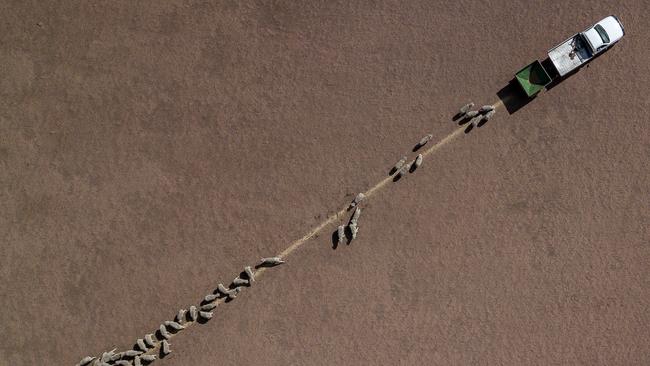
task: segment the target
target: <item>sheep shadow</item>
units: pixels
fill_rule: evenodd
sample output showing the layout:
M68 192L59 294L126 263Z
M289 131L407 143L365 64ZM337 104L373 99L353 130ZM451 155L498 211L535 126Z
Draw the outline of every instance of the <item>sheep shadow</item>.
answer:
M453 120L458 122L456 123L460 126L464 125L471 121L472 119L473 118L466 115L463 115L461 119L461 117L459 117L456 119Z
M166 340L166 339L162 334L160 330L161 329L157 329L154 333L155 338L159 341Z
M452 121L454 121L463 120L460 118L462 118L466 115L463 113L459 112L457 113L452 117ZM460 125L460 122L459 123Z
M332 232L331 239L332 245L332 249L335 250L337 249L339 244L338 229Z
M338 233L338 229L333 231L331 235L332 247L333 251L337 249L339 245L345 242L346 245L350 245L353 240L352 237L352 232L350 228L349 223L345 226L344 231L344 238L339 238Z
M158 351L158 357L159 359L163 359L169 356L169 354L165 354L162 349L162 346L161 346Z
M426 143L422 144L418 142L412 149L412 152L416 152L420 149L426 145Z
M485 118L483 118L478 122L476 127L479 128L486 124L489 120Z
M207 319L200 316L199 317L198 315L196 323L197 322L199 324L203 325L208 323L211 319Z
M397 182L401 180L402 179L403 179L404 174L397 174L395 175L394 175L392 180L393 182Z

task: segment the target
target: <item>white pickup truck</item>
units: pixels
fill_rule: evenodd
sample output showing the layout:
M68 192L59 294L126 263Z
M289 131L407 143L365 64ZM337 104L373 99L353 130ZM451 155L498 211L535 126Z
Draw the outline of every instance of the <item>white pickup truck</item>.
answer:
M548 51L548 57L541 62L536 60L515 73L515 78L528 97L533 97L555 80L559 80L607 49L621 39L625 33L623 26L616 16L610 15L582 32L575 34L555 47Z
M559 76L564 76L588 61L596 55L602 52L621 39L625 33L623 26L616 16L610 15L582 32L576 34L566 40L557 46L548 51L548 56L558 72Z

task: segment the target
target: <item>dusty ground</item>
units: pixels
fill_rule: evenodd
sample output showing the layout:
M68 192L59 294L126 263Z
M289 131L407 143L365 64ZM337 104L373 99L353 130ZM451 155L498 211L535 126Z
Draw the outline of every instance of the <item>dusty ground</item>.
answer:
M248 264L280 252L356 195L384 178L387 168L427 132L440 141L459 127L449 119L464 102L491 103L517 70L566 37L609 14L618 14L628 33L621 43L586 68L510 116L503 108L488 125L455 139L428 157L417 173L376 193L366 204L358 242L332 250L329 228L292 254L287 265L271 270L233 303L220 307L212 321L173 338L173 354L155 365L349 365L370 364L647 365L650 360L650 135L648 124L650 81L650 3L642 0L619 2L569 1L492 1L486 2L316 2L272 1L243 5L238 2L77 2L5 1L0 4L0 282L0 365L72 365L85 355L128 346Z

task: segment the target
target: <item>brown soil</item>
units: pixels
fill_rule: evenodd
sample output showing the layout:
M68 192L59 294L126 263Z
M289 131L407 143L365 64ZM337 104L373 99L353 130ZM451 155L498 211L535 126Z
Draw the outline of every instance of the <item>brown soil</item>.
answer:
M243 6L236 2L53 2L9 1L0 5L0 304L0 365L74 365L84 355L125 348L185 307L263 256L275 256L340 209L360 191L366 191L386 177L386 171L424 135L433 133L432 145L460 128L450 119L458 107L473 99L479 105L498 102L497 92L507 85L514 72L566 37L611 13L619 16L628 32L620 44L568 79L511 114L502 106L488 124L457 136L426 156L422 167L398 182L385 185L365 201L358 240L333 250L330 236L343 217L291 252L286 265L270 269L235 301L219 307L209 324L192 327L171 340L173 353L155 365L339 365L384 364L638 365L650 362L650 205L650 134L648 127L650 80L650 5L647 1L603 2L586 1L520 2L494 0L487 2L322 2L271 1Z

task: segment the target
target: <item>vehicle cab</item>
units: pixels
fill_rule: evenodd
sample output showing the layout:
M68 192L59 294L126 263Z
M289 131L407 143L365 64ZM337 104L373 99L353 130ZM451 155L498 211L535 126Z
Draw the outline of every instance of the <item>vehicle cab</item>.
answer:
M581 35L588 45L593 54L600 53L621 39L625 33L623 26L616 16L610 15L597 23L593 26L582 32Z

